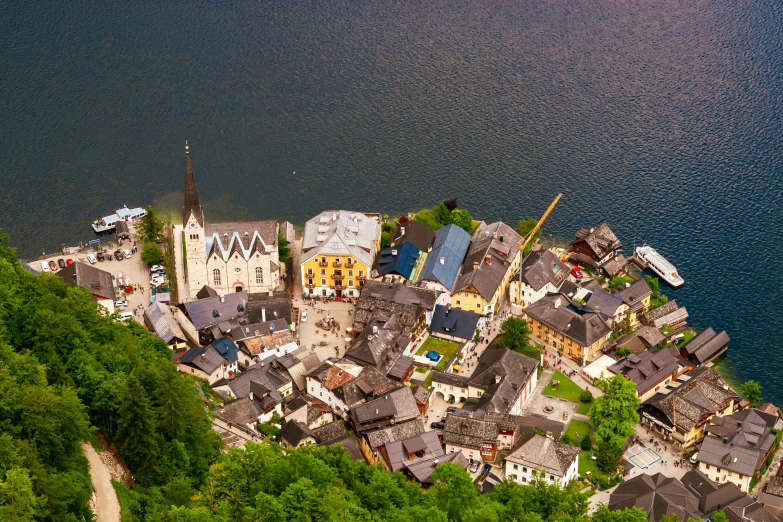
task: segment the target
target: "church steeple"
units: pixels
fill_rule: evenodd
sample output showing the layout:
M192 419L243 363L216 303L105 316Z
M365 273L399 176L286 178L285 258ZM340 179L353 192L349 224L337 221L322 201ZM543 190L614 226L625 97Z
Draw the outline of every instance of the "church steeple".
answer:
M186 155L186 172L185 195L183 211L183 226L186 225L192 214L202 228L204 225L203 210L199 200L189 154L189 146L186 139L185 149Z

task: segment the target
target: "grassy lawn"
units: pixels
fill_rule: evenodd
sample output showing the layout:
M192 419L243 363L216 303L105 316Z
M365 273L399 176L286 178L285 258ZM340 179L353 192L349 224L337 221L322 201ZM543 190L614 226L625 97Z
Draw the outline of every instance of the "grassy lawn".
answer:
M578 472L580 476L584 478L587 477L586 472L590 470L590 477L606 477L606 474L598 469L596 462L591 459L593 451L580 451L578 459Z
M591 427L589 423L576 419L572 419L567 428L564 435L568 435L571 439L577 441L581 441L584 437L589 435L591 431ZM577 433L580 434L578 438L576 437Z
M694 332L689 331L686 331L682 332L683 336L683 341L678 345L678 348L681 348L688 344L695 336ZM674 343L670 342L666 342L664 346L667 347L671 346Z
M435 367L436 370L442 370L446 365L452 356L461 345L458 343L437 339L433 337L428 337L417 352L415 355L424 356L431 350L438 352L442 357Z
M426 367L416 367L415 372L420 373L425 373L428 371Z
M431 386L433 376L433 372L430 372L425 379L424 383L423 385L425 389L429 390Z
M588 415L590 410L591 404L592 403L580 403L580 404L576 410L576 414L577 413L585 415Z
M543 391L544 394L565 399L573 402L580 403L580 396L583 390L571 380L559 371L555 371L550 382ZM552 387L552 380L559 380L560 382L558 389Z

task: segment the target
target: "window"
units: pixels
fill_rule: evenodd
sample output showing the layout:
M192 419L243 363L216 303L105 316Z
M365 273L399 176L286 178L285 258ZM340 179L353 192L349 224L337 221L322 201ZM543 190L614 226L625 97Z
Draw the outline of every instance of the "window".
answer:
M348 276L351 277L354 275L353 272L353 270L348 270Z
M321 285L324 286L326 285L326 280L327 279L323 278L321 280Z
M308 285L313 286L313 279L309 278L311 279L308 279Z
M354 285L354 281L351 279L348 280L348 285L349 287L353 287Z
M460 301L458 299L456 302L457 305L460 305Z
M514 470L517 470L518 469L518 465L516 464L514 464L513 467Z
M477 391L477 397L481 397L482 393L481 391Z
M323 267L320 271L321 275L325 275L326 273L326 269L323 269Z
M322 256L321 261L321 263L325 264L326 263L326 259L325 256Z
M221 285L221 274L219 269L214 269L213 272L213 281L214 285Z
M358 276L361 277L365 276L364 275L364 271L363 270L359 270L358 272Z
M257 267L255 270L256 284L262 284L263 282L263 270L261 267Z
M526 477L521 477L521 480L524 484L527 480Z
M522 470L523 472L527 473L528 469L525 467L523 467Z
M550 480L553 481L555 480L555 477L552 475L550 475Z
M479 308L482 306L479 304L476 305L478 309Z

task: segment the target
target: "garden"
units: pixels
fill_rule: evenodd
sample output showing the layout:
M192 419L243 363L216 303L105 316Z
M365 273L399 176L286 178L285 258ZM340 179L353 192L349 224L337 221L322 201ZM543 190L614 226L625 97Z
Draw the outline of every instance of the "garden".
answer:
M583 390L575 383L561 372L556 370L553 375L550 381L544 390L543 394L564 399L579 404L576 413L588 415L592 401L592 394ZM558 386L552 383L559 381Z
M442 370L446 365L453 355L461 346L459 343L441 340L430 336L424 342L416 353L419 356L424 356L431 351L435 351L442 356L434 368L436 370Z

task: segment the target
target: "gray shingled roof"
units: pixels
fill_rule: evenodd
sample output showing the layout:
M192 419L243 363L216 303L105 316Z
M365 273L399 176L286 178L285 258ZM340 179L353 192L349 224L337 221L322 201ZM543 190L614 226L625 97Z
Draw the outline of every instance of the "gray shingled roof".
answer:
M86 263L77 260L73 263L55 273L62 278L65 283L71 286L80 286L84 288L91 294L105 299L116 300L116 290L114 284L114 279L111 273Z
M610 496L608 506L611 511L626 509L633 507L639 507L646 513L649 522L657 522L665 515L676 515L681 520L686 520L689 516L698 519L703 515L699 510L699 498L677 479L666 477L660 473L652 475L642 474L634 477L619 485Z
M525 283L536 291L550 283L559 289L570 273L568 267L551 251L542 249L531 252L523 261L520 269ZM514 280L518 280L518 275L515 275Z
M425 457L409 464L406 469L416 480L423 484L428 484L431 480L431 475L438 465L447 462L451 462L465 469L468 467L468 462L460 451L446 455Z
M215 297L186 302L183 305L188 316L196 329L197 330L226 321L236 318L245 317L247 313L248 296L247 292L237 292Z
M665 325L671 325L678 322L684 321L689 317L686 307L681 307L668 314L662 316L652 322L651 324L656 327L659 328Z
M602 290L595 290L589 297L585 305L590 309L600 313L610 320L612 320L617 311L624 303L621 296L614 294L610 294Z
M407 328L412 328L419 318L424 312L433 310L439 294L433 290L408 286L396 283L389 283L378 281L366 281L354 310L354 328L361 330L374 318L394 315L398 315L402 324Z
M369 446L374 452L378 448L387 444L393 441L402 440L424 433L425 429L423 419L418 418L411 421L370 432L363 435L367 440Z
M580 229L576 234L576 240L571 244L584 241L592 251L596 260L600 260L612 251L617 249L622 246L617 237L605 222L597 227L590 229Z
M576 341L581 345L588 346L610 333L611 329L607 326L598 313L590 311L561 294L545 296L525 309L526 314L532 318L540 321L559 333Z
M364 425L367 423L374 423L383 419L391 418L396 423L404 422L416 418L419 414L419 410L410 388L405 386L376 399L371 400L353 408L351 411L351 415L355 422ZM358 432L368 429L367 425L361 427L357 424L356 428ZM369 427L375 427L375 424L370 424Z
M343 421L339 420L311 429L318 444L325 443L339 438L346 434L346 430Z
M550 438L536 434L535 434L505 458L513 463L525 464L533 468L558 477L564 477L569 468L578 457L580 449L574 446L558 442Z
M222 418L232 423L245 425L250 424L254 424L258 422L258 416L263 412L255 400L251 401L248 396L225 404L221 407L219 414Z
M494 342L481 354L476 367L467 385L484 390L478 402L478 408L485 410L490 413L499 413L504 414L510 411L519 395L538 367L538 362L531 358L513 351L496 346ZM497 382L499 377L501 382Z
M327 210L310 219L305 225L303 240L301 264L320 254L328 255L351 256L368 266L372 266L380 236L380 225L378 221L360 212L340 210Z
M487 301L491 300L507 272L509 267L519 252L519 247L522 237L513 229L501 221L489 225L482 221L473 236L471 246L463 263L451 293L457 293L471 286Z
M430 247L432 247L435 240L436 233L424 224L414 220L409 220L404 223L398 225L393 232L390 239L390 246L400 245L405 242L409 242L420 251L427 252Z
M150 305L145 312L145 318L152 327L156 336L168 343L173 340L184 342L186 339L185 335L171 310L168 304L157 302L150 303Z
M638 354L632 354L622 358L607 370L613 373L625 375L637 385L637 392L640 396L647 392L678 371L679 363L669 350L664 349L656 352L645 351Z
M702 364L714 358L726 348L730 340L728 334L724 331L717 333L711 328L707 328L688 343L685 348L687 354L695 359L697 363Z
M265 221L239 222L230 222L206 224L204 228L206 245L206 259L215 254L226 262L233 253L238 254L248 260L255 252L268 253L277 245L277 237L278 225L276 221L267 220Z
M386 451L392 471L396 471L404 468L425 457L415 457L411 460L408 456L422 450L427 458L432 457L439 457L444 455L437 432L433 431L428 431L403 440L393 441L386 445Z
M298 421L290 421L284 423L280 431L280 438L292 446L296 446L303 440L309 437L315 438L313 432L304 424Z
M649 311L645 313L642 317L642 321L646 324L651 324L658 319L668 314L673 312L678 309L678 306L676 300L672 300L665 303L659 307Z
M407 329L402 325L399 315L394 314L390 317L379 317L372 320L367 326L362 333L345 353L344 357L364 366L373 366L383 373L387 374L400 357L405 348L410 342L410 337Z
M747 476L751 475L760 468L760 458L764 457L756 450L733 445L721 438L712 436L705 436L698 453L698 461Z
M630 284L630 286L625 286L618 290L618 293L624 302L629 306L631 311L635 312L643 307L643 299L653 294L652 291L644 278L642 278Z

